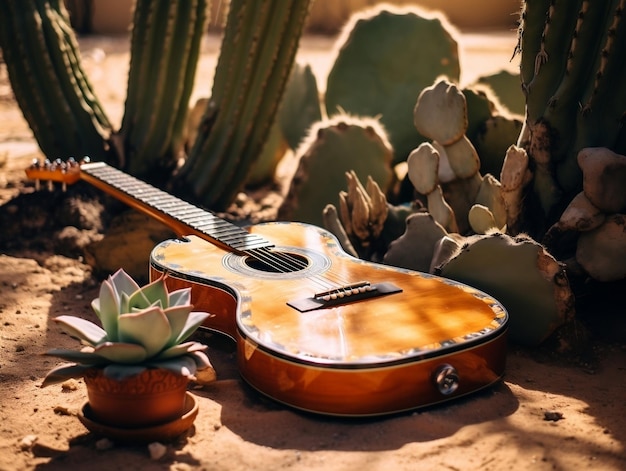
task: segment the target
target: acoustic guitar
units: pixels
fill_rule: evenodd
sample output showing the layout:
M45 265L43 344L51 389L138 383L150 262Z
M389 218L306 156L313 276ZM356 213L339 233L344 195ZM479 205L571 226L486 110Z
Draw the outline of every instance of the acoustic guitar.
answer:
M495 383L504 373L508 314L498 300L472 287L437 276L364 261L346 254L332 234L315 226L290 222L265 223L242 228L103 163L58 162L32 165L26 172L30 178L70 183L81 179L169 225L181 237L158 244L150 254L150 279L165 275L169 289L191 287L194 308L212 313L203 326L232 337L236 343L239 373L257 391L293 408L329 415L362 416L396 413L446 401L472 393Z

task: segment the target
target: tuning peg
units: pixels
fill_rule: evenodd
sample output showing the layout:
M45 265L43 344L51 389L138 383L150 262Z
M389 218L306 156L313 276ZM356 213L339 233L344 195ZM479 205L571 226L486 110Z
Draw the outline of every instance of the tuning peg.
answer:
M41 166L41 163L39 159L35 158L31 160L30 169L34 170L38 170ZM40 179L36 179L34 180L35 186L35 191L39 191L41 186L40 181Z

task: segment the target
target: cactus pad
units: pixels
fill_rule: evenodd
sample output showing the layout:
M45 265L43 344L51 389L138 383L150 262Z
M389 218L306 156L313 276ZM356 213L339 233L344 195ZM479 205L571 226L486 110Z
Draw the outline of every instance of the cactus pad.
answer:
M454 257L434 271L438 274L474 286L493 296L503 303L510 316L510 337L515 343L530 346L538 345L573 316L573 295L563 268L541 245L527 237L512 237L498 233L473 237Z
M380 116L394 150L394 164L404 161L412 149L425 139L412 127L412 109L420 92L442 74L457 82L460 74L457 42L453 31L441 18L429 16L415 8L396 9L388 5L381 6L354 16L337 42L337 57L328 76L325 97L326 111L330 117L340 109L361 116Z
M301 145L298 156L299 164L291 183L287 196L279 209L278 218L323 225L323 209L329 203L339 207L338 195L345 186L346 172L352 170L363 179L370 175L385 193L391 181L391 147L381 126L377 121L352 118L347 116L339 116L330 120L321 122L314 126L308 139Z

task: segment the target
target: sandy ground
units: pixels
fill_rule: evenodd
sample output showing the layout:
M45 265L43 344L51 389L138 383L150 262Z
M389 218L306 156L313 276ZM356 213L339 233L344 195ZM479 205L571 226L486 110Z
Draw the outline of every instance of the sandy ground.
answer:
M450 404L386 418L351 420L312 416L285 408L250 391L239 379L232 353L206 336L219 380L204 389L192 391L201 407L193 429L170 445L160 460L151 459L147 446L125 446L100 440L80 423L76 415L85 401L84 384L77 380L76 389L64 390L59 386L40 389L42 377L55 362L39 354L52 347L76 347L76 342L59 332L50 319L61 314L92 315L88 304L97 294L97 285L88 266L77 260L53 254L26 252L0 253L0 470L112 469L173 470L242 470L246 469L339 470L571 470L575 469L626 470L626 346L600 338L594 341L593 356L582 362L512 347L507 355L507 371L503 382L488 390ZM33 138L10 94L4 71L0 71L0 158L0 204L4 204L19 192L24 168L31 157L38 155ZM88 71L112 121L121 121L128 59L127 38L86 38L81 43ZM463 82L470 82L479 75L504 68L515 69L516 64L509 61L516 37L510 32L464 36L462 51ZM311 63L321 83L330 66L332 39L314 36L303 40L301 57ZM206 40L194 98L207 95L220 41L212 36Z

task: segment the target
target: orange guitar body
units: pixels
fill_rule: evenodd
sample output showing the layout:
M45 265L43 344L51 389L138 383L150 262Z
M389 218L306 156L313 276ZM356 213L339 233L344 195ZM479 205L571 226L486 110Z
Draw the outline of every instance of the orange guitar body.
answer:
M212 313L204 326L229 335L237 342L239 372L251 386L273 399L299 409L323 414L357 416L393 413L438 403L482 389L501 379L505 364L507 313L496 300L470 287L429 275L362 261L345 254L332 235L314 226L291 223L271 223L252 226L250 230L275 244L274 250L289 253L306 260L306 267L295 272L277 273L261 269L249 263L248 257L225 251L195 236L161 243L152 252L150 266L152 280L167 272L167 283L171 289L191 286L194 308ZM318 282L335 278L393 284L399 291L370 298L301 312L287 303L311 297L319 289Z

